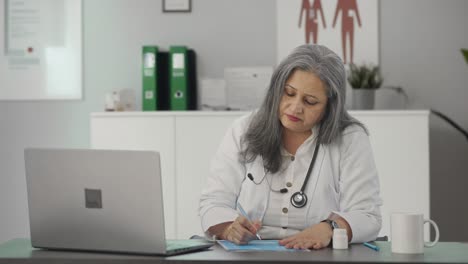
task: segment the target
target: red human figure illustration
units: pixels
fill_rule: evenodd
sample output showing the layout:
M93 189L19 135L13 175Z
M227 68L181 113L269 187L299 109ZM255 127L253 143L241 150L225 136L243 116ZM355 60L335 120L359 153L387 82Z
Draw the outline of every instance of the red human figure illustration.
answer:
M354 22L352 14L354 10L359 27L361 27L361 22L358 8L356 0L338 0L332 27L334 28L340 11L342 15L342 26L341 31L342 41L343 59L345 64L347 63L346 54L346 37L349 36L350 52L350 63L353 63L354 38Z
M301 9L299 17L299 22L298 26L301 27L302 23L302 18L305 12L305 39L307 44L311 43L310 42L310 36L312 33L312 39L314 44L318 43L317 42L318 34L318 23L317 19L320 11L323 25L323 27L326 28L325 17L324 19L323 11L321 3L321 0L314 0L314 1L311 7L309 0L303 0Z

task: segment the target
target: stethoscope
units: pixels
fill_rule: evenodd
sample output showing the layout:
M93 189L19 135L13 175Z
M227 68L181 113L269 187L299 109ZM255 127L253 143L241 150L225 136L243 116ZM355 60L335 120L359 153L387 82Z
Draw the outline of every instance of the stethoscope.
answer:
M319 149L320 144L317 142L311 162L308 169L306 177L300 190L300 191L296 192L292 195L290 200L292 205L297 208L301 208L305 206L306 205L308 200L307 196L304 192L309 179L316 160ZM257 183L254 179L251 173L248 173L247 176L254 184L258 185L262 183L265 178L267 179L267 182L271 191L276 192L285 193L289 192L287 188L283 188L278 190L273 189L266 176L267 175L266 171L261 181Z

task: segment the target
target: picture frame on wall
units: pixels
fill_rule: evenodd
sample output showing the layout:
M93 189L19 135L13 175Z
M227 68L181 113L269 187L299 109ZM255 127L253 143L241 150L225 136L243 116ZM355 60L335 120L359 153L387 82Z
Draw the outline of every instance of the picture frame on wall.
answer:
M191 12L191 0L163 0L162 2L163 8L163 12L167 13L174 12L183 12L187 13Z

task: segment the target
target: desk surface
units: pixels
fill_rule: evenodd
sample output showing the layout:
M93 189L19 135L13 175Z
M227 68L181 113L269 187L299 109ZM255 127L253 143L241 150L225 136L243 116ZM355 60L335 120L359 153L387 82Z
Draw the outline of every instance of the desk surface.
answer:
M347 250L339 250L325 249L307 252L227 252L218 245L213 246L211 250L169 257L115 254L57 251L41 250L32 248L29 239L15 239L0 245L0 263L110 263L190 263L253 263L257 264L266 263L296 263L300 262L317 263L468 263L468 243L448 242L440 242L435 247L426 249L424 254L414 255L397 254L391 253L390 242L375 242L382 249L378 252L361 245L353 245Z

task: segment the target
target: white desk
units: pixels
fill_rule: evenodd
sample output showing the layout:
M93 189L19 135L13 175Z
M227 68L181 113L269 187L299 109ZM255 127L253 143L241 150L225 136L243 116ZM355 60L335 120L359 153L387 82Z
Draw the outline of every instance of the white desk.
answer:
M200 192L208 174L210 161L226 130L233 120L246 113L244 112L200 112L116 112L91 114L91 144L92 148L109 149L156 150L161 153L164 192L166 228L167 238L187 238L194 234L202 234L198 213L198 205ZM365 124L370 132L370 138L381 183L381 193L384 203L382 209L383 225L380 235L389 235L390 231L389 221L390 211L418 211L429 217L429 137L428 111L351 111L350 114Z

